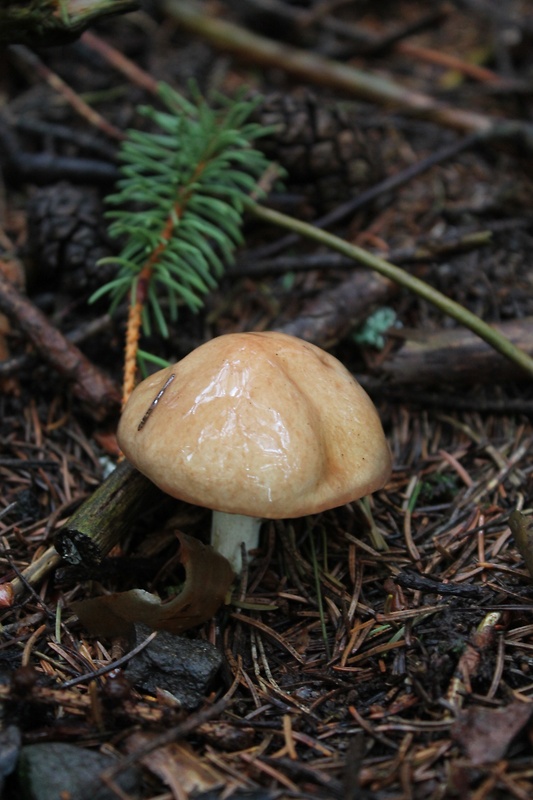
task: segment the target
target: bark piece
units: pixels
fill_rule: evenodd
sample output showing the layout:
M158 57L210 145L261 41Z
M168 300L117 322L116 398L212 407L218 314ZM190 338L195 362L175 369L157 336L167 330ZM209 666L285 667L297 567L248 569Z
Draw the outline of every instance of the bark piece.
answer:
M407 341L380 369L393 385L417 385L468 384L493 382L496 375L499 383L509 380L516 380L525 377L523 370L516 364L498 353L489 345L473 333L463 328L423 334L419 332L416 340ZM529 355L533 355L533 317L492 325L513 343Z
M280 320L274 329L285 334L296 336L326 349L345 337L351 330L365 320L372 306L386 303L398 290L398 286L391 281L369 270L357 269L349 278L341 282L334 288L321 294L306 306L298 318L285 322Z

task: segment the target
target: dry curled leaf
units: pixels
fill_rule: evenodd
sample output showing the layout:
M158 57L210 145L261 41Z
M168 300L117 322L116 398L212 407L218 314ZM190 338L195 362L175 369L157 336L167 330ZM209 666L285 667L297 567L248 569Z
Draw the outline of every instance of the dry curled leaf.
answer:
M141 763L149 770L160 778L170 788L174 800L187 800L191 793L208 792L216 787L223 786L227 781L227 776L223 775L204 759L194 752L191 746L182 742L175 742L163 747L159 747L141 758ZM126 743L127 749L130 753L144 749L157 739L156 735L138 732L130 736Z
M516 510L511 515L509 519L509 525L511 529L515 543L521 555L532 578L533 578L533 540L532 519L528 517Z
M511 742L530 720L533 710L533 704L515 700L506 706L496 708L472 707L460 713L451 730L452 738L461 744L474 766L478 766L489 763L494 763L503 758Z
M224 600L235 575L228 561L210 546L182 533L177 533L180 544L180 561L185 570L186 578L182 590L170 600L162 601L159 597L144 590L138 589L108 595L73 603L72 608L84 625L93 634L103 636L123 635L129 633L134 623L143 623L155 630L164 630L177 634L196 626L212 618Z

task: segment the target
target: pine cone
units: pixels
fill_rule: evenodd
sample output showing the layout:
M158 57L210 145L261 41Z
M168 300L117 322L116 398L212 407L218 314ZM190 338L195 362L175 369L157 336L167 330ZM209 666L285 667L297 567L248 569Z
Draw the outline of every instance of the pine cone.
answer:
M328 104L308 93L301 97L275 93L266 97L256 113L261 124L275 127L274 133L258 141L257 145L270 158L281 164L288 172L287 186L293 190L303 193L317 211L323 212L343 202L381 178L376 144L366 133L357 128L356 120L351 120L338 104Z
M36 270L35 280L38 285L59 285L67 292L92 292L112 278L117 270L114 265L97 266L97 260L112 253L103 218L103 209L99 196L94 190L62 182L49 187L38 189L28 203L28 248Z

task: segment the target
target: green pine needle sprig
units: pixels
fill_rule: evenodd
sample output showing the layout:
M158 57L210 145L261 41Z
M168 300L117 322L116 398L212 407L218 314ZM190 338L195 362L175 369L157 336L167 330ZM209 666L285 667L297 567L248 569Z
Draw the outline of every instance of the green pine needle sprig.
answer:
M91 298L92 302L105 295L110 295L112 312L128 294L131 305L143 303L143 327L147 333L154 327L164 336L168 335L167 317L173 322L177 318L179 306L184 304L196 312L203 306L202 297L215 288L227 264L232 262L235 249L242 241L242 218L250 195L257 192L258 180L269 165L267 158L253 146L256 139L269 133L271 129L248 120L259 100L240 97L236 100L218 99L219 108L214 109L195 91L192 103L165 84L159 84L159 95L165 107L164 111L146 106L139 111L153 123L152 131L130 130L120 150L121 176L115 193L107 197L107 203L115 207L105 215L111 220L109 234L124 240L120 255L103 259L101 263L111 262L120 266L116 277L94 293ZM161 300L165 294L168 302L168 312L162 310Z

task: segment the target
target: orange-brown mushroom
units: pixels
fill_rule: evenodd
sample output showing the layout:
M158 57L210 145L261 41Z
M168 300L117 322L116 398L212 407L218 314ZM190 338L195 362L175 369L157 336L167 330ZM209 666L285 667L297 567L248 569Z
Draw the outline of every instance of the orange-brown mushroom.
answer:
M169 495L214 510L212 544L239 570L241 541L248 550L257 546L261 520L305 516L344 504L382 488L390 474L390 453L376 409L364 390L338 360L310 343L278 332L234 333L210 340L174 365L157 372L137 386L123 412L118 431L119 443L129 461Z

